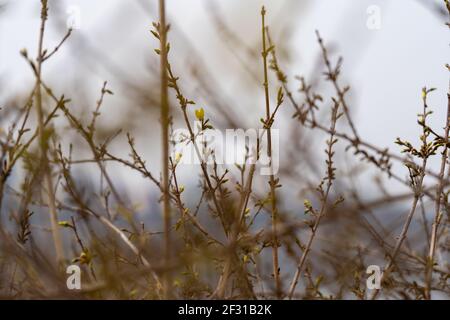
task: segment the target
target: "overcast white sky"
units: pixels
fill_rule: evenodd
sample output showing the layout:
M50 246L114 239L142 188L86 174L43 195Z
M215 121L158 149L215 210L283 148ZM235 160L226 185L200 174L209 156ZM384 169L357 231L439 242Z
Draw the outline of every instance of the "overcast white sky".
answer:
M415 135L414 119L420 104L419 98L421 86L428 85L440 89L432 100L436 113L436 118L442 119L446 92L448 85L447 73L443 66L448 62L448 32L443 23L416 1L407 0L385 1L320 0L316 1L303 1L305 6L297 6L298 10L305 9L305 14L299 13L296 33L292 45L299 56L299 73L309 67L307 63L317 52L314 30L319 29L325 39L332 39L337 46L337 50L345 59L344 72L357 93L358 123L362 132L369 135L376 142L390 143L395 137L386 133L393 132L406 137ZM66 2L65 8L76 6L80 7L81 33L94 36L101 35L95 41L108 43L108 37L121 41L109 45L136 54L135 36L147 35L151 18L155 12L145 13L136 1L112 0L107 1L71 0ZM22 86L30 71L19 56L18 51L25 47L34 52L37 33L39 1L31 0L7 1L6 14L0 15L0 71L8 88L13 89ZM203 0L182 1L168 0L168 13L193 39L198 35L196 43L201 50L207 47L215 32L205 13ZM265 4L269 11L269 24L275 25L284 23L273 18L287 1L216 1L224 10L226 20L234 25L243 24L248 30L242 33L242 38L258 35L258 13L261 4ZM370 5L378 5L381 10L381 29L372 31L366 28L367 15L366 10ZM52 32L47 38L47 43L56 43L62 32ZM217 62L215 55L205 55L211 65ZM373 123L373 119L379 119L381 115L390 113L381 123ZM59 55L58 61L64 61L67 52L63 50ZM120 42L130 37L129 43ZM130 31L127 25L136 28Z

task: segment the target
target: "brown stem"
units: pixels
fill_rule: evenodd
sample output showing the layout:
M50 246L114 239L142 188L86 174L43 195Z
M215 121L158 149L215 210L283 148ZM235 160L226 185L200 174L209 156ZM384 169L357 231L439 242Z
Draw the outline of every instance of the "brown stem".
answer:
M272 141L271 130L270 126L267 130L267 155L269 159L270 167L270 193L272 229L272 254L273 272L277 297L280 298L281 294L281 288L279 274L280 270L279 267L277 229L277 222L276 191L276 183L273 172L272 161ZM266 34L265 17L266 11L264 7L262 7L261 15L262 17L262 33L263 53L262 51L264 74L264 85L266 116L267 121L270 121L271 116L268 77L268 70L267 57L269 53L266 46Z
M438 231L440 223L442 217L441 210L441 204L443 200L443 192L445 181L444 177L448 155L448 145L450 126L450 90L447 96L448 100L447 107L447 114L445 131L444 136L444 149L442 153L441 164L439 176L439 180L437 185L435 201L435 214L432 226L431 238L430 239L428 259L427 263L425 295L427 299L431 299L431 287L434 259L436 249L436 245L438 240Z
M162 140L162 176L163 198L164 239L164 259L166 266L164 281L164 296L166 299L170 297L171 287L171 280L169 268L171 254L170 221L171 220L170 213L169 174L169 112L168 89L168 79L167 68L168 64L167 59L167 30L165 10L165 0L159 0L160 34L160 68L161 90L160 94L161 102L161 118Z
M392 270L395 264L395 260L400 251L404 241L405 241L410 225L415 213L418 203L420 199L424 193L424 189L423 184L426 173L427 162L429 155L423 155L423 159L421 167L417 169L418 171L418 177L411 176L411 182L414 193L414 197L412 205L410 210L397 241L393 251L389 258L389 260L384 269L383 273L381 277L380 282L382 284L384 279L387 277ZM428 137L427 127L425 123L428 114L427 111L427 101L426 90L423 100L423 123L422 148L425 149L427 145L427 135ZM375 289L371 296L371 300L376 299L381 289Z
M331 123L330 128L330 132L331 132L329 141L327 141L328 147L326 151L328 157L327 160L327 177L325 178L327 181L327 185L325 191L322 196L321 206L320 210L315 218L315 221L311 229L311 233L305 248L299 261L297 267L295 274L291 282L288 295L288 299L292 299L299 279L301 275L305 263L316 235L317 234L317 230L323 217L324 217L326 208L328 204L328 200L334 177L333 158L334 153L333 148L334 145L337 140L335 138L335 130L337 121L339 117L338 113L340 102L334 101L335 104L332 111Z
M48 204L52 233L56 256L57 263L60 267L64 261L63 247L61 238L58 227L57 219L57 212L52 177L51 168L49 164L47 153L47 139L45 134L44 115L42 97L41 81L42 69L42 64L44 56L43 51L43 43L48 10L47 0L41 0L42 7L41 14L41 24L39 36L37 60L36 92L36 110L38 122L38 131L41 156L40 162L41 164L41 169L44 176L44 182L47 188Z

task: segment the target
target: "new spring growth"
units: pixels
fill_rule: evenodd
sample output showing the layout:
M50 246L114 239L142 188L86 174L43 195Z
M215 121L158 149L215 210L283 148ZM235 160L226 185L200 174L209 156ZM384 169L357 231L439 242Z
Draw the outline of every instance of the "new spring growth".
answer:
M181 153L176 153L175 156L175 163L176 165L181 161L182 155Z
M306 199L304 201L305 214L313 213L314 211L313 207L310 201Z
M203 121L204 119L204 109L202 108L198 109L195 110L195 114L196 118L200 121Z
M65 228L73 228L72 224L69 223L71 222L65 221L61 221L57 223L59 224L58 225Z
M85 249L80 255L79 257L73 259L72 262L72 263L76 263L90 265L92 261L93 256L92 255L89 251L88 249Z
M162 31L159 23L155 23L154 21L153 26L154 30L150 30L150 31L154 37L160 41L161 39L161 31ZM157 48L153 50L155 51L157 55L159 55L161 54L161 50ZM171 44L167 43L166 48L166 49L167 54L170 50L170 45ZM170 29L170 25L167 25L165 30L166 34L168 33Z
M430 93L436 90L436 88L432 88L428 89L425 87L423 88L422 89L422 98L425 102L426 100L426 99L429 93Z
M435 132L426 124L428 116L432 115L432 111L428 109L427 102L428 94L437 89L433 88L427 89L425 86L422 90L421 94L424 105L424 114L418 114L417 122L423 129L423 134L419 137L422 143L420 148L415 148L410 142L397 138L395 143L403 147L402 153L408 153L414 156L424 159L436 154L437 150L441 147L445 145L445 139L439 135ZM427 141L427 138L432 134L434 137L433 141Z
M26 48L24 48L20 50L20 54L25 58L27 59L28 57L28 52Z

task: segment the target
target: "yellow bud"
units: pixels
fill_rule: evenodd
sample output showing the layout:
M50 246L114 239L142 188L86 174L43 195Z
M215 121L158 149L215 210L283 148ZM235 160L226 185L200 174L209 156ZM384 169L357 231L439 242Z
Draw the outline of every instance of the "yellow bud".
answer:
M67 221L60 221L59 220L58 225L62 227L69 228L73 226Z
M425 90L422 90L422 99L425 99L427 94Z
M312 208L312 205L310 201L306 199L304 201L304 207L308 209Z
M78 259L81 264L90 264L92 257L88 250L84 251L83 251Z
M204 109L202 108L195 110L195 114L196 118L200 121L203 121L204 119Z

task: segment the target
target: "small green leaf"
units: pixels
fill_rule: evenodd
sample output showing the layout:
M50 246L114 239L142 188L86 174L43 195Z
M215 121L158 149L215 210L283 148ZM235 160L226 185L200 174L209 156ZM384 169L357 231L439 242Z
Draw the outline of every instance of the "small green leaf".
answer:
M59 224L58 225L65 228L73 228L73 226L67 221L61 221L57 223Z

